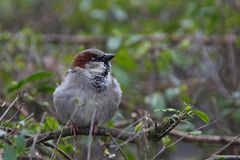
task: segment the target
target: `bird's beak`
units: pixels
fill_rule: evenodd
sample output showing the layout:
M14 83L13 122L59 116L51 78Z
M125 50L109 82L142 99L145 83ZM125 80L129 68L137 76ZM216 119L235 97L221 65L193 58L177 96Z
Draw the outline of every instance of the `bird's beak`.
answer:
M115 55L114 54L106 53L100 60L103 62L107 62L111 60L111 59L115 57Z

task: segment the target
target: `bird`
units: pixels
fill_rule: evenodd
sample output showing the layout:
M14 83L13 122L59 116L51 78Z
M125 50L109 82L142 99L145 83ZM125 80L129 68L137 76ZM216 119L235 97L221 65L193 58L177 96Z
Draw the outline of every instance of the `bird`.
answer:
M107 53L97 49L86 49L75 56L73 60L72 66L67 72L62 82L56 88L53 94L53 101L54 107L61 123L66 124L69 122L76 127L91 127L93 121L94 125L102 125L113 117L117 110L121 100L122 95L122 91L119 83L116 78L111 75L111 65L109 61L114 58L115 54Z

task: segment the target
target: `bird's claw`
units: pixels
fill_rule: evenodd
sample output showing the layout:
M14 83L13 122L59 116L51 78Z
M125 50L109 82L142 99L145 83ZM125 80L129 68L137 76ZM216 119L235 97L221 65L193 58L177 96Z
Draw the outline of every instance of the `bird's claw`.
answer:
M79 132L79 130L77 126L73 123L71 125L71 131L74 136L75 142L77 143L78 142L77 137L77 132Z

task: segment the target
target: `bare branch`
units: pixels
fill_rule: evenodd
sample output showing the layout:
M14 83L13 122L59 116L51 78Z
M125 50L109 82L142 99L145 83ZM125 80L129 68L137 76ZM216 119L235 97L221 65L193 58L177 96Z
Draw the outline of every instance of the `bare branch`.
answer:
M210 158L206 159L209 160L239 160L240 159L240 155L218 155L214 156Z
M190 35L148 35L142 36L140 37L140 41L141 41L162 42L168 40L169 40L173 43L181 42L181 41L185 39L189 39L192 42L198 42L203 43L207 45L212 45L216 44L221 45L226 45L230 43L228 42L235 42L237 38L235 35L230 34L228 35L223 36L215 35L210 36ZM83 44L90 44L105 43L109 37L107 36L90 36L80 35L74 36L70 35L50 34L44 34L42 40L45 43L53 42L56 43L64 43ZM121 37L118 37L124 40L130 38L130 36L125 36Z
M43 142L44 145L50 148L54 149L60 153L64 158L68 160L72 160L72 158L66 153L65 152L54 145L50 143L46 142Z
M18 94L14 100L5 111L0 118L0 123L2 121L5 116L6 116L9 111L14 105L18 100L20 98L20 94L19 96Z
M170 135L177 137L183 137L183 140L186 141L192 142L205 143L210 143L221 144L225 144L232 142L233 145L240 145L240 140L235 139L235 137L233 136L227 136L211 135L201 135L197 136L191 135L189 133L181 131L175 129L170 132ZM234 138L235 140L233 142L232 141Z
M109 136L110 133L113 137L117 137L120 139L125 141L126 140L132 135L131 133L127 132L122 133L120 129L99 127L97 131L96 136ZM73 131L72 133L71 128L65 128L67 129L52 132L40 134L38 137L38 141L37 139L36 143L41 143L49 140L56 139L60 136L61 132L62 132L61 138L62 137L66 137L73 136ZM89 135L89 127L79 127L75 134L78 135ZM33 138L29 138L28 140L27 138L26 145L27 147L31 146L33 142ZM119 138L118 136L121 132L122 134L121 135Z

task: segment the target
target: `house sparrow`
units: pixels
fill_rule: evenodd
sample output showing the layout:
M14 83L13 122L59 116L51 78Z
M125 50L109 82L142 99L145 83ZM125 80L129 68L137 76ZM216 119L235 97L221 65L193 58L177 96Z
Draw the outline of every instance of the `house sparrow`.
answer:
M74 126L79 127L90 126L92 121L93 113L94 115L94 124L102 125L103 123L112 118L116 111L119 105L122 94L120 86L118 82L110 73L111 69L111 65L109 61L114 58L114 54L108 54L96 49L87 49L80 53L75 57L73 62L72 67L67 73L64 79L60 85L56 89L53 94L53 98L54 106L59 117L61 122L66 124L71 118L71 122ZM78 108L76 111L76 106ZM74 111L76 113L73 115ZM79 107L79 103L81 104Z

